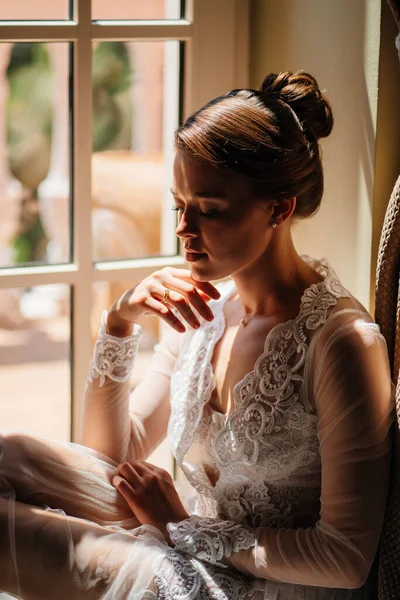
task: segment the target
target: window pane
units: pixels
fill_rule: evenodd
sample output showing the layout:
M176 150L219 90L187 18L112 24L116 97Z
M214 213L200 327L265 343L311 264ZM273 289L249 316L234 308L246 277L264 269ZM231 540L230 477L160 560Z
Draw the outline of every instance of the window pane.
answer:
M68 78L69 80L69 48L67 43L0 43L0 190L2 217L0 225L0 267L11 266L23 263L35 263L44 264L68 262L70 253L69 232L70 181L69 152L70 143Z
M7 429L30 432L35 434L62 440L70 440L70 363L69 359L70 337L70 291L68 285L50 285L24 289L0 289L0 376L2 395L0 406L0 421L2 430Z
M15 0L9 1L5 0L1 0L0 5L0 20L64 20L69 18L69 12L70 0L34 0L30 1L24 0Z
M154 347L158 342L160 337L162 326L161 320L158 317L146 316L137 322L142 326L143 332L131 379L131 389L133 390L144 377L151 363ZM96 340L102 312L105 309L109 309L114 302L128 289L137 282L131 279L124 282L115 283L101 282L96 282L93 286L92 331L92 339L93 347ZM164 440L148 459L152 463L173 473L173 458L169 448L167 440Z
M176 243L174 233L175 215L171 209L172 203L169 190L171 186L173 151L173 133L178 124L179 104L179 42L104 42L95 46L93 56L93 107L94 111L92 177L93 209L93 254L95 260L108 260L170 254L176 254Z
M111 2L108 0L92 0L92 11L93 19L98 20L118 20L179 19L181 16L181 0L115 0Z

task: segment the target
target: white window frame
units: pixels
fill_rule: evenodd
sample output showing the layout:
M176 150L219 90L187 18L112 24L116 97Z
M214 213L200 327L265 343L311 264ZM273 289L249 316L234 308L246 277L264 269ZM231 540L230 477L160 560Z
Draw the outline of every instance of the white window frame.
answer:
M129 279L133 284L157 269L167 265L184 266L182 256L148 258L92 263L92 217L91 190L92 126L92 89L91 66L93 41L105 41L176 40L185 42L183 106L183 117L187 116L210 99L231 89L248 86L249 70L249 0L186 0L186 19L164 21L91 21L91 0L73 0L73 21L0 22L0 42L69 42L73 44L73 155L72 159L73 179L72 207L73 221L73 260L70 264L20 267L0 269L0 288L19 288L49 284L64 284L72 286L71 329L72 415L71 438L77 442L81 419L83 392L92 349L90 322L92 303L92 286L95 281L120 282Z

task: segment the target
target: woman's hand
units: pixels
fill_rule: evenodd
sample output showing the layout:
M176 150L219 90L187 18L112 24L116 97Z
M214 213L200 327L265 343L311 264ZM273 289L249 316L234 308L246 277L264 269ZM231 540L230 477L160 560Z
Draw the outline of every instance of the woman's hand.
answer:
M128 335L132 332L133 323L141 316L145 314L154 314L160 317L178 332L185 332L185 327L181 320L175 315L172 309L176 309L184 321L192 327L198 328L200 323L193 309L205 319L209 321L213 320L213 314L207 304L210 299L216 299L220 297L218 290L209 282L200 282L193 279L190 275L190 271L171 267L166 267L154 273L135 286L129 289L113 306L108 314L107 325L108 333L121 337ZM168 290L167 298L164 293Z
M123 497L141 524L151 524L161 531L166 540L170 543L169 534L165 525L170 522L178 522L189 517L182 503L174 486L172 478L168 472L149 463L142 461L134 461L121 463L117 469L118 474L113 479L113 484Z

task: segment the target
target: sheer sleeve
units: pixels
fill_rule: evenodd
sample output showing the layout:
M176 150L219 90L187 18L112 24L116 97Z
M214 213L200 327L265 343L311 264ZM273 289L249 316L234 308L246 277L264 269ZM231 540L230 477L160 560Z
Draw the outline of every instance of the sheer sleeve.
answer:
M318 419L318 433L322 466L322 481L320 518L314 527L294 529L250 528L231 522L214 519L203 519L194 515L182 522L168 525L172 541L181 549L211 563L234 567L245 574L287 583L336 588L358 588L365 582L377 549L386 501L390 460L390 430L392 407L392 389L385 342L376 325L356 316L354 311L345 311L329 319L321 331L316 335L308 353L305 377L308 393L314 404Z
M170 379L175 363L179 346L179 334L170 328L166 330L159 344L155 347L151 365L143 379L130 395L130 377L141 334L140 326L135 325L133 335L122 339L105 334L105 317L104 314L90 369L87 386L85 391L83 424L80 442L118 462L146 458L165 436L169 417Z

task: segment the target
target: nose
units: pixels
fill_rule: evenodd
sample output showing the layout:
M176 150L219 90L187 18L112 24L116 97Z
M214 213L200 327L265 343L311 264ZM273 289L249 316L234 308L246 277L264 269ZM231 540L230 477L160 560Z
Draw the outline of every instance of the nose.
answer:
M181 239L198 237L199 233L198 227L195 218L192 216L188 216L188 211L183 211L179 218L178 224L176 228L176 235Z

